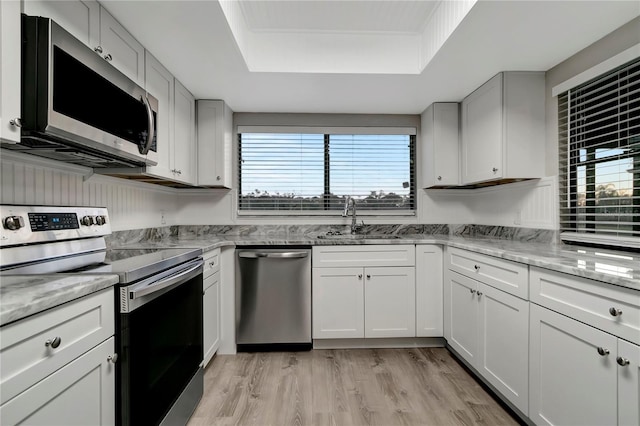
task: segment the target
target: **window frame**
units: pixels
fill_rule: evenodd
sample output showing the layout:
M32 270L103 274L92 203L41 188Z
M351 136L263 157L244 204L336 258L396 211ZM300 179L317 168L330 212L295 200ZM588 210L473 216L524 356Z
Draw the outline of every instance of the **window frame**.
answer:
M584 126L584 133L572 134L572 95L597 82L618 74L617 81L624 81L625 77L619 77L622 73L640 65L640 58L635 58L588 80L557 94L558 106L558 121L560 205L559 228L561 240L565 242L601 246L624 249L640 249L640 221L633 210L640 210L640 179L636 178L639 172L632 172L631 181L631 203L627 205L631 212L630 220L616 220L615 224L631 225L631 235L605 228L598 230L598 214L608 214L597 209L606 209L606 205L596 206L598 188L597 177L597 165L632 158L633 170L637 170L636 164L640 164L640 151L634 149L640 141L640 135L632 134L628 136L624 145L614 145L623 139L618 138L609 142L592 141L592 145L580 145L579 138L593 131ZM581 182L578 169L584 166L584 192L585 200L584 213L579 211L579 189ZM630 152L597 158L597 149L617 149L615 148L629 149ZM621 117L625 112L616 114L616 124L620 129ZM584 221L580 227L579 215L584 215ZM618 208L627 206L619 203ZM628 130L636 129L632 125ZM581 97L587 96L582 92ZM596 139L593 135L589 139Z
M378 127L338 127L334 126L320 127L294 126L263 126L239 125L236 132L238 145L236 152L238 156L237 167L238 188L235 202L236 216L241 217L342 217L342 211L331 207L328 198L330 194L330 170L329 140L331 135L343 135L347 134L360 135L404 135L409 136L409 199L411 204L409 209L391 209L369 210L358 208L358 216L379 217L417 217L417 157L416 151L417 139L417 127L396 127L392 126ZM323 199L323 210L253 210L241 209L242 185L242 137L243 133L268 133L277 134L281 133L304 134L324 134L324 173L323 191L322 195Z

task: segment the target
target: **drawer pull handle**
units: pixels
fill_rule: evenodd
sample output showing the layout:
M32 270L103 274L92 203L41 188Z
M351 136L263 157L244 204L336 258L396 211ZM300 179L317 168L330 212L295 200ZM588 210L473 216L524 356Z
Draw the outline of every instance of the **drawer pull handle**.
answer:
M107 357L107 361L112 363L115 364L117 362L118 358L118 354L116 353L112 354L114 355L110 355Z
M613 316L616 317L621 315L622 314L622 310L618 309L614 307L612 307L609 309L609 313Z
M481 270L480 269L480 266L478 265L474 265L474 269L477 271Z
M621 366L626 366L630 364L630 360L619 356L616 359L617 363Z
M45 343L45 346L48 347L54 348L54 349L59 347L61 343L61 338L57 336L56 337L52 339L48 339Z
M597 350L598 354L602 356L605 356L609 354L611 352L607 349L602 347L598 347Z
M626 366L630 364L630 362L628 359L618 356L616 359L617 363L621 366Z

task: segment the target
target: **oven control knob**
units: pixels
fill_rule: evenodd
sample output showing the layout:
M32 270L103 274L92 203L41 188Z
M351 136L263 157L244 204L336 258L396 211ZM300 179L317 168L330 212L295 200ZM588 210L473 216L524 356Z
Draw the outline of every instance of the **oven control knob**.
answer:
M106 217L102 215L99 215L95 217L95 224L100 226L105 224L106 222Z
M80 220L81 224L86 226L90 226L94 224L94 218L91 216L85 216Z
M3 224L4 228L10 230L17 230L23 227L24 227L24 221L22 217L20 216L8 216L8 217L4 219Z

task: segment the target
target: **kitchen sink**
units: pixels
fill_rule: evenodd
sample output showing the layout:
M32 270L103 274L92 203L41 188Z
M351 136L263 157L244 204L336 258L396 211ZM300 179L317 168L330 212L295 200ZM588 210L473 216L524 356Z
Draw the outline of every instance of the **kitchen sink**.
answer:
M401 237L397 235L379 234L331 234L329 235L318 235L317 238L319 239L334 240L353 240L386 239L400 239Z

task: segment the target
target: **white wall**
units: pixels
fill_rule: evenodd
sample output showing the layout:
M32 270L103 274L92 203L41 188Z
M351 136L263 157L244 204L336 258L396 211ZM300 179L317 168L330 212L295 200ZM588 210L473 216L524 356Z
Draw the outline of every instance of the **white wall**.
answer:
M85 168L2 150L0 154L0 204L24 204L98 206L108 208L113 231L172 225L177 224L179 219L175 216L177 197L174 190L155 185L143 184L105 176L91 175L91 169ZM162 211L165 213L165 225L161 221Z

